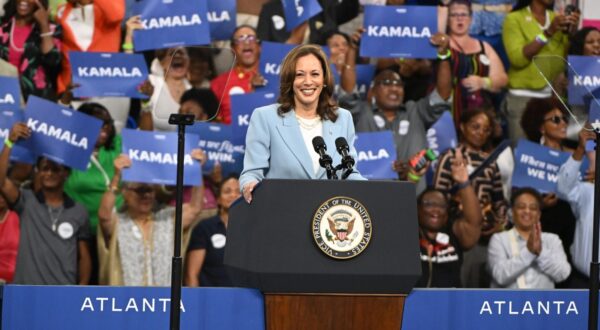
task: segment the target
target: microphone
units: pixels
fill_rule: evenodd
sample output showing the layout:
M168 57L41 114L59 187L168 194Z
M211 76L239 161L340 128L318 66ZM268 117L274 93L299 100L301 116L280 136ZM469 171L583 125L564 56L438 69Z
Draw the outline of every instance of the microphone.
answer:
M355 161L353 157L349 154L349 146L345 138L343 137L338 137L335 141L336 148L338 152L342 157L341 165L345 168L351 171L354 165L355 165Z
M320 166L326 169L327 177L329 179L338 179L334 169L332 165L333 161L331 157L326 152L327 148L323 138L321 136L317 136L313 138L312 142L314 150L319 154L319 162Z

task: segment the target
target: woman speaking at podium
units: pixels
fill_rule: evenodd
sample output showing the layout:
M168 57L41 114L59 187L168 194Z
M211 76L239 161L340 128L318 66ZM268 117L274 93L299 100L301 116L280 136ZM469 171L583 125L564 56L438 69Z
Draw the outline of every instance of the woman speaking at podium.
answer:
M352 117L349 111L338 107L332 97L334 84L327 58L319 46L313 45L300 45L288 53L284 59L281 70L279 103L255 109L252 115L247 133L244 166L240 179L243 196L249 204L252 199L252 192L257 183L264 178L297 179L327 179L326 172L319 164L320 155L315 150L313 143L314 137L322 137L334 165L341 163L341 157L335 150L335 140L342 136L348 142L350 155L355 158L356 152L353 146L355 135ZM347 178L355 180L365 180L354 168Z

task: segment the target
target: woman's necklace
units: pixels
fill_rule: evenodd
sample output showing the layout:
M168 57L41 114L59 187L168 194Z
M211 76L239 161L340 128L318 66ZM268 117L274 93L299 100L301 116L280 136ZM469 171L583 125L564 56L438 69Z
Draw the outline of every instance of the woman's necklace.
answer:
M299 125L303 128L307 130L311 130L317 127L320 123L321 122L320 117L316 117L311 119L306 119L296 115Z
M17 47L14 40L14 29L16 24L16 20L13 16L10 32L9 34L10 44L11 48L17 51L18 52L22 52L24 51L24 47L25 41L22 48Z

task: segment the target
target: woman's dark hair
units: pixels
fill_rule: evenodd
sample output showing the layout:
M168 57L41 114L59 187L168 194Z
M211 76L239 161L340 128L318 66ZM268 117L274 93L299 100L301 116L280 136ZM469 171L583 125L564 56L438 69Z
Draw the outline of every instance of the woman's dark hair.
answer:
M4 4L4 14L5 15L0 18L0 22L4 23L5 22L13 18L16 14L16 10L17 0L10 0ZM49 5L47 0L38 0L47 11Z
M115 147L113 143L116 132L113 119L109 112L102 104L93 102L88 102L82 104L77 110L77 111L94 117L103 120L103 124L108 124L110 128L110 132L109 133L106 141L102 147L108 150L113 150Z
M257 37L258 38L258 33L256 28L250 25L246 24L242 24L242 25L237 26L234 30L231 35L230 41L231 47L233 47L235 43L234 36L236 32L243 28L247 28L252 30ZM260 46L261 41L259 38L258 40L257 38L257 42Z
M213 118L216 114L219 104L219 103L213 92L209 89L204 88L200 89L192 88L183 93L179 102L181 105L185 102L189 101L193 101L200 105L203 109L209 119Z
M234 179L239 180L239 175L232 173L223 178L218 184L214 191L217 198L219 197L223 187L228 180Z
M564 115L567 115L567 109L564 108L563 104L554 97L548 98L532 98L528 101L520 122L521 127L529 140L538 143L542 136L540 129L544 123L544 119L545 115L555 109L559 109Z
M435 192L440 193L443 197L446 203L448 202L448 200L446 194L446 193L439 189L432 186L428 186L417 198L417 205L421 205L423 199L425 195Z
M209 71L206 75L206 78L210 80L214 79L216 76L216 69L213 57L214 50L210 48L206 47L188 47L188 53L190 60L190 65L195 62L206 62L208 65Z
M340 35L341 36L345 39L349 46L351 45L351 39L349 35L336 29L332 29L325 33L323 37L323 44L326 44L329 40L331 38L336 35Z
M532 1L533 0L518 0L516 4L513 8L513 12L524 8L530 5Z
M448 4L448 9L452 6L455 5L463 5L467 6L469 14L470 15L472 15L471 1L467 0L451 0ZM448 15L449 13L450 15L450 10L448 10Z
M319 46L310 44L298 46L291 50L285 57L281 68L280 79L280 95L277 102L281 104L278 110L278 114L282 115L292 110L295 106L293 86L296 74L296 64L299 59L304 56L313 55L320 61L323 73L323 87L319 96L317 108L317 113L322 120L330 119L334 123L337 119L336 109L338 108L337 104L332 97L334 89L334 82L326 55Z
M485 115L488 119L491 131L493 132L496 124L495 118L491 111L483 107L478 107L462 113L460 119L460 124L465 125L469 123L473 118L479 115ZM493 137L491 133L490 135L485 143L482 148L482 150L489 150L491 146ZM459 128L458 131L462 137L462 133Z
M533 196L536 200L541 209L543 204L542 201L542 197L540 193L535 189L530 187L525 187L523 188L519 188L513 191L511 196L510 203L513 208L515 205L515 203L518 198L519 197L524 194L529 194Z
M587 36L590 32L595 31L600 32L599 28L593 27L584 27L575 33L570 39L570 46L568 52L569 55L583 55L585 40Z

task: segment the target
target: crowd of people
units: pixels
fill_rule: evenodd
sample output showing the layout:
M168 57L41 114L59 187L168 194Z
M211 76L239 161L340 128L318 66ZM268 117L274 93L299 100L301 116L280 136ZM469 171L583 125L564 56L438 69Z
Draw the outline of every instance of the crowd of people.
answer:
M140 16L131 15L132 0L0 0L4 5L0 25L0 75L18 77L24 105L32 94L100 119L103 124L86 171L76 170L42 157L33 165L9 162L13 143L30 138L31 131L23 122L13 125L0 154L0 282L23 284L90 284L144 286L169 286L174 226L173 187L121 181L121 172L132 163L122 152L121 128L128 127L142 130L173 131L176 127L167 122L172 108L203 121L232 124L232 95L259 92L271 83L259 73L262 40L297 45L282 62L278 103L254 111L247 134L243 172L224 175L218 163L199 185L186 189L183 213L185 260L184 283L189 286L230 286L223 264L230 205L240 197L251 203L254 186L264 178L326 179L310 142L316 135L331 140L343 135L352 146L356 133L391 131L396 154L390 165L399 180L416 184L420 250L423 274L417 287L525 288L586 288L589 277L594 172L593 161L583 178L578 178L583 157L594 158L585 146L595 136L589 127L575 124L587 121L587 107L566 105L567 84L564 61L555 62L541 75L535 62L536 56L600 56L600 31L592 27L580 28L580 10L554 10L552 0L484 1L453 0L449 1L391 0L384 1L318 0L324 11L288 32L280 0L238 1L238 24L228 42L215 41L213 47L181 47L144 52L150 74L139 90L147 99L104 97L75 99L68 52L134 52L134 33L143 27ZM437 54L437 59L365 58L358 53L363 31L363 5L437 5L441 29L429 39ZM540 191L511 180L514 167L513 150L520 138L571 155L558 174L558 189L554 192ZM449 111L460 143L440 154L436 162L417 168L410 160L428 147L427 130ZM376 70L367 91L358 91L356 65L372 65ZM498 155L492 152L505 139L513 144ZM208 157L198 148L191 155L203 165ZM356 169L348 179L363 179Z

